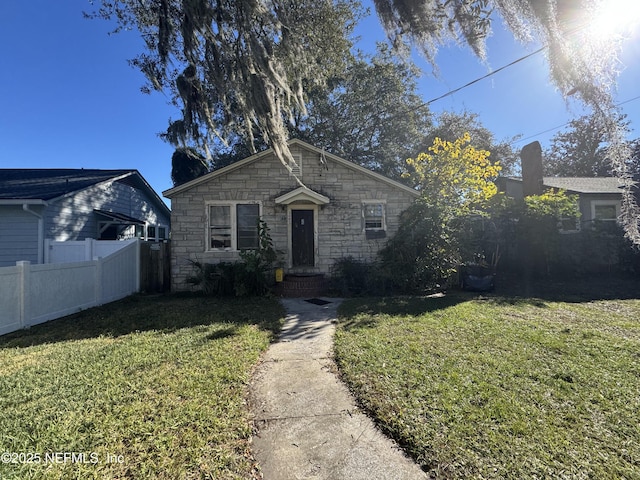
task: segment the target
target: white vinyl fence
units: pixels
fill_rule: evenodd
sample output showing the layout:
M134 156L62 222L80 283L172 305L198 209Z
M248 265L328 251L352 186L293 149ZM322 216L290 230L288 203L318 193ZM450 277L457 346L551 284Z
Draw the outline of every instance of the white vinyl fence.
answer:
M123 248L132 243L138 242L138 239L121 240L98 240L90 238L82 241L54 241L49 239L45 239L44 250L44 263L67 263L94 260L100 257L105 257Z
M16 267L0 267L0 335L58 318L91 307L114 301L139 291L140 279L140 247L138 241L134 241L116 252L96 260L69 263L33 265L28 262L17 262Z

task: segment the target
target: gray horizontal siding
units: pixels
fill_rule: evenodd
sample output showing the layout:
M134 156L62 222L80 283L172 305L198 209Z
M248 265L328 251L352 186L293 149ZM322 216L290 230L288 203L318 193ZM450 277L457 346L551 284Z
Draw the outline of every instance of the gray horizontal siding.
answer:
M134 187L117 182L93 186L71 196L62 198L50 204L45 215L45 237L58 241L73 240L83 240L87 238L97 238L97 218L94 211L96 209L121 213L152 224L169 225L169 218L161 214L144 192Z
M0 267L5 266L13 266L18 261L26 260L37 264L38 256L38 221L37 217L30 213L24 212L20 206L0 206Z

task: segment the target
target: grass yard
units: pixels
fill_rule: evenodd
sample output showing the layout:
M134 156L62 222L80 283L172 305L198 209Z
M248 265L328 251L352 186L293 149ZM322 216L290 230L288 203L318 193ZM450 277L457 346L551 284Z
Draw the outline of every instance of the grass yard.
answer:
M477 296L462 293L440 298L354 299L342 304L335 349L340 370L361 403L377 420L434 478L516 479L531 478L640 478L640 299L567 301Z
M212 479L251 478L254 466L249 454L248 441L252 432L245 398L252 369L280 327L284 312L276 299L223 299L170 296L148 297L136 296L0 338L0 453L7 452L0 463L0 479Z

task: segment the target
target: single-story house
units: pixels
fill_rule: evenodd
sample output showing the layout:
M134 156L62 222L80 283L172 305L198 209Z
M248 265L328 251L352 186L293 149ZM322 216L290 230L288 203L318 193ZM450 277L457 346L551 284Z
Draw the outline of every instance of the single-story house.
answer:
M539 142L535 141L523 147L520 154L521 160L522 177L503 177L498 179L497 184L500 191L513 198L521 199L525 196L538 195L549 189L562 190L569 194L578 196L578 205L580 213L580 218L575 226L563 221L563 231L568 232L578 231L585 227L593 225L595 221L614 223L619 219L622 203L622 189L617 177L543 177L542 149Z
M570 194L578 195L579 208L581 215L576 230L590 225L595 221L614 222L619 218L622 201L622 191L619 181L616 177L542 177L542 189L561 189ZM523 199L523 182L521 178L515 177L505 177L500 180L500 187L506 194L514 198Z
M163 192L171 200L172 230L171 269L173 290L186 290L185 279L194 273L190 261L215 263L239 260L240 251L257 248L257 222L260 217L266 222L276 249L283 252L283 267L288 274L327 274L337 260L348 257L366 261L373 260L378 251L397 230L401 213L412 204L419 195L414 189L331 154L299 140L290 140L289 145L295 161L295 177L286 169L270 149Z
M63 169L0 169L0 266L15 265L16 261L27 260L33 263L42 263L44 259L44 239L58 241L94 239L101 240L113 240L137 237L157 241L169 238L170 222L170 209L137 170Z

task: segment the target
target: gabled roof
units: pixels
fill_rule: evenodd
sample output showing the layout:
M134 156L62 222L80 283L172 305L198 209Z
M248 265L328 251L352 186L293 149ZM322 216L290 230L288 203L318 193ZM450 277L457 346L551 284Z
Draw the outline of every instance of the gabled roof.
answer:
M621 185L618 178L614 177L543 177L543 187L560 189L576 193L607 194L622 194ZM510 181L522 182L522 178L518 177L503 177Z
M403 184L378 173L374 172L352 162L346 160L322 150L298 139L293 139L288 142L289 146L299 146L323 156L328 160L331 160L348 168L381 181L415 196L419 198L420 194L416 190ZM273 149L268 149L225 167L165 191L162 193L165 197L169 198L181 192L186 191L199 185L218 177L234 171L259 160L273 153Z
M330 203L330 199L327 197L304 186L301 186L294 190L280 196L275 199L275 203L278 204L288 205L292 203L300 201L309 202L318 205L325 205Z
M614 177L543 177L543 185L547 187L556 188L579 193L606 193L621 194L621 185L618 178Z
M170 211L164 202L136 169L105 170L99 169L0 169L0 203L14 203L19 201L27 203L46 202L77 192L98 184L109 181L117 181L145 191L156 206L164 211L166 215L170 215Z
M108 170L86 169L0 169L0 199L30 199L51 200L66 194L84 189L101 182L132 174L135 170Z

